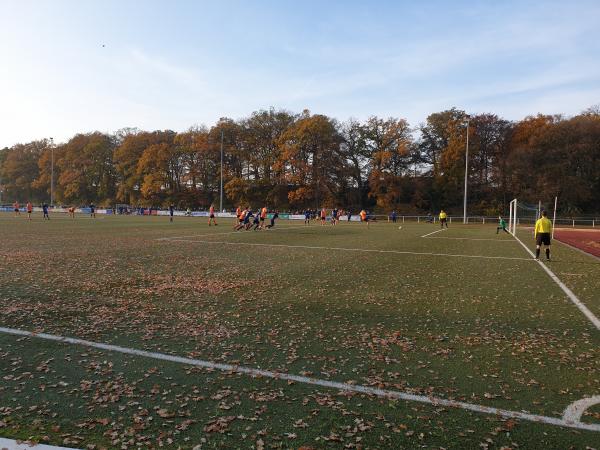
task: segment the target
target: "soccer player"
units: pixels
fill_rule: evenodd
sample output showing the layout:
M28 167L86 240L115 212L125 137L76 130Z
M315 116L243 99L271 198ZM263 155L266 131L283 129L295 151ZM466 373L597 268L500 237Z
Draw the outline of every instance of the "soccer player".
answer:
M325 225L326 223L326 209L324 208L323 207L320 213L321 223L321 225Z
M393 210L391 213L390 217L392 222L395 223L397 222L397 214L396 210Z
M331 219L332 225L336 226L338 215L338 210L337 208L333 208L331 214Z
M92 218L96 218L96 208L94 204L92 204L94 203L90 204L90 217Z
M247 210L246 209L242 210L240 206L239 208L238 206L239 214L236 213L238 220L238 224L233 226L236 231L237 231L241 229L244 225L245 214L246 215L247 214Z
M447 216L446 212L442 209L439 214L439 218L441 227L443 229L445 223L446 228L448 228Z
M33 206L31 202L29 200L26 205L26 209L28 217L28 220L32 220L32 216Z
M209 216L208 225L211 226L211 221L214 222L214 225L217 226L217 224L215 216L214 206L212 203L209 209Z
M48 220L50 220L48 210L48 205L45 203L44 202L42 206L43 212L43 219Z
M234 224L234 229L237 230L239 225L243 222L241 218L242 213L242 209L241 206L238 206L236 210L236 217L238 222L236 226L236 224Z
M261 209L260 216L260 229L264 229L265 225L265 221L267 217L268 210L266 206L266 205Z
M551 239L552 223L547 217L547 212L544 210L540 219L537 220L535 225L534 234L536 241L536 255L535 259L539 261L540 252L542 244L546 247L545 249L546 257L547 261L550 261L550 251Z
M262 210L261 213L257 213L254 217L252 224L249 224L248 228L246 229L249 229L253 227L254 232L255 231L260 228L261 228L261 220L263 220L262 217Z
M304 223L305 225L309 225L310 223L312 213L310 209L306 209L304 213L304 218L305 216Z
M20 212L19 208L20 208L18 201L15 201L13 205L15 216L16 217L20 216Z
M359 214L361 219L361 222L365 222L366 223L368 228L369 228L369 221L367 213L364 209L362 210L361 210Z
M275 220L279 217L278 215L278 211L275 211L271 218L270 225L267 225L267 229L273 228L275 224Z
M351 220L352 214L351 210L348 210L347 215L347 221L350 222Z
M252 211L250 206L249 205L246 209L246 214L244 218L243 226L244 226L246 231L248 231L252 225L250 222L250 219L254 217L254 215Z
M68 208L69 218L70 216L73 220L75 217L75 207L72 206Z
M502 217L500 215L499 217L499 221L496 233L497 235L501 229L502 230L507 233L509 233L507 229L506 228L506 223Z

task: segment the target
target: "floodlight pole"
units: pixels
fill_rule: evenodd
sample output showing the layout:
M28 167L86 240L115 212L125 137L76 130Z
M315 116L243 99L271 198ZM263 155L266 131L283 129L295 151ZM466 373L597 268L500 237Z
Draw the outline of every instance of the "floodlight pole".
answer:
M464 188L464 194L463 217L463 223L466 224L467 222L467 195L468 173L468 165L469 143L469 127L470 117L468 114L466 117L467 122L466 135L466 144L465 165Z
M224 150L223 146L224 138L224 133L222 129L221 131L221 148L220 175L220 206L219 211L223 213L223 168Z
M53 201L54 181L54 148L53 139L54 138L50 137L51 147L51 177L50 198L50 207L53 207Z

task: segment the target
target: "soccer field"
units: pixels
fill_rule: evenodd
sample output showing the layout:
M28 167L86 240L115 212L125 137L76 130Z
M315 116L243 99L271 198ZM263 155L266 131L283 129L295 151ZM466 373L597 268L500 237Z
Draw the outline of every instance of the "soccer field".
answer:
M127 217L69 218L57 215L47 222L0 214L0 437L27 439L69 447L124 448L144 447L219 448L557 448L600 448L600 261L557 242L552 247L553 260L545 265L558 278L554 281L514 237L495 233L495 225L452 225L442 232L433 224L342 223L335 227L280 220L272 231L232 233L233 222L221 219L217 227L207 227L205 218ZM530 250L534 248L531 230L521 229L516 235ZM571 298L557 281L572 292Z

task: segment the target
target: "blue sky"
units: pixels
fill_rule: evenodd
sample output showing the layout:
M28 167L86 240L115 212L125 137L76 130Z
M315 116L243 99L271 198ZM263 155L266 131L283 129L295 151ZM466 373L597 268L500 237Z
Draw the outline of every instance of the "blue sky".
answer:
M350 117L363 119L371 115L403 117L416 127L428 114L455 106L471 113L493 112L512 120L540 112L572 115L600 102L600 1L301 1L223 1L1 0L0 11L0 147L53 135L59 143L77 132L100 131L111 132L123 127L183 130L197 124L211 125L222 115L236 119L271 106L299 112L306 108L344 120Z

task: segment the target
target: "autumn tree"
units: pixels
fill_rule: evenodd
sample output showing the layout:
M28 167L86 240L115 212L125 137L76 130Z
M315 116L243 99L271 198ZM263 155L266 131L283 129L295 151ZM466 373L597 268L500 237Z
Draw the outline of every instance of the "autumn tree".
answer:
M166 206L169 202L179 203L179 198L183 188L185 163L182 157L183 151L180 146L175 145L175 132L167 130L154 133L154 142L145 147L137 163L136 172L137 176L141 178L140 190L142 203L148 206L157 205Z
M277 143L285 131L294 123L296 116L287 111L271 109L252 112L250 117L241 121L240 125L243 131L241 136L244 141L244 148L247 153L249 170L247 179L253 181L247 190L254 191L253 197L263 197L266 202L273 206L280 207L286 204L288 191L283 171L277 170L277 163L281 156L281 150ZM234 186L240 186L239 182Z
M470 127L469 158L469 176L470 202L476 210L489 215L503 213L508 204L505 173L506 167L505 161L509 151L512 127L510 122L492 114L481 114L472 116L470 122Z
M388 209L395 207L403 201L409 200L406 189L410 185L404 179L414 158L411 153L412 139L411 131L407 121L403 119L389 118L385 120L377 117L370 117L365 125L365 136L368 150L371 157L370 191L369 195L376 200L378 206Z
M186 132L177 134L174 139L174 143L178 148L183 168L181 202L188 206L201 205L205 207L215 202L219 187L220 155L219 149L209 141L209 130L205 127L192 127Z
M415 211L462 208L465 176L466 113L456 108L434 113L414 131L404 119L371 117L365 121L351 119L342 123L324 115L313 115L307 110L299 114L273 108L254 112L238 120L222 117L212 127L196 126L182 132L166 131L149 132L125 128L113 134L94 133L78 134L65 143L54 146L54 195L59 202L73 204L110 204L115 202L159 207L174 203L179 207L204 208L218 201L222 171L226 208L245 203L255 207L266 203L271 207L282 209L340 205L345 208L410 209ZM469 212L488 215L505 212L507 201L515 197L533 204L540 200L549 205L558 194L560 210L574 214L597 211L600 204L599 158L600 150L600 109L596 106L570 118L538 114L513 123L493 114L472 114L469 124ZM4 201L48 201L50 196L52 154L49 140L40 140L0 150L0 182ZM221 141L223 145L223 160L221 164Z
M284 132L278 141L281 153L275 169L283 172L290 189L288 196L290 204L295 207L330 205L335 204L338 200L336 196L336 186L343 172L344 163L340 150L342 139L337 129L337 122L323 115L312 115L306 110L301 117Z
M372 165L372 147L368 145L368 128L355 119L350 119L340 125L340 134L342 139L342 143L340 147L340 154L345 163L347 183L342 184L342 189L346 187L345 204L348 206L352 206L360 208L366 207L369 191L369 179L371 175Z
M576 214L586 210L594 210L600 199L600 115L588 112L566 120L559 116L547 116L541 115L527 118L516 125L511 143L512 147L507 169L510 175L510 184L513 194L530 203L536 203L540 200L549 205L555 196L559 197L562 211L572 214Z
M113 153L113 161L118 179L117 197L117 201L129 204L137 204L141 202L143 198L141 190L145 174L143 170L138 170L138 164L145 150L149 147L153 145L162 143L165 138L163 132L159 131L153 132L135 132L126 134L122 139L120 144L115 149Z
M3 151L3 161L0 167L0 177L2 181L3 191L3 201L8 201L12 202L16 200L23 202L27 200L38 202L47 200L44 194L44 190L42 186L34 184L39 175L39 171L38 162L42 154L49 149L50 141L48 140L32 141L26 144L18 144L10 148Z
M107 202L114 202L116 191L115 173L112 158L116 145L113 137L99 132L85 134L78 134L61 147L60 156L56 162L60 172L57 180L60 188L60 193L57 197L60 201L70 204L81 204Z
M59 163L63 156L65 145L54 145L52 149L50 149L51 142L49 140L47 150L41 152L41 154L38 160L38 176L32 183L33 188L41 190L44 193L43 200L49 203L52 184L52 176L54 176L54 201L60 201L63 197L63 191L62 187L58 182L61 172L61 168ZM52 168L52 159L54 159L54 171Z

